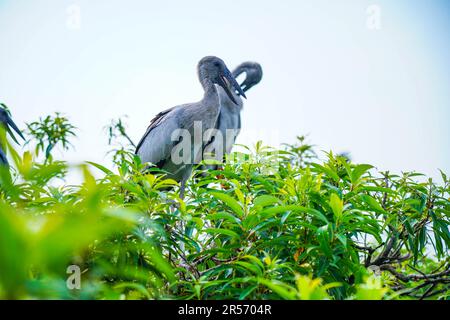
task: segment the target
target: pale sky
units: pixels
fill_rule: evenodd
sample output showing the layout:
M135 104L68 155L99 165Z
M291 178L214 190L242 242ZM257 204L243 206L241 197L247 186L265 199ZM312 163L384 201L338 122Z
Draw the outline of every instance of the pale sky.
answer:
M126 114L130 136L137 142L156 113L172 106L200 100L203 93L196 74L196 63L205 55L215 55L223 59L231 70L241 62L251 60L259 62L264 70L263 81L248 92L242 115L243 130L237 142L249 144L262 140L271 145L294 141L296 135L309 134L309 141L316 145L318 150L348 151L356 163L371 163L381 170L401 171L416 170L438 178L438 168L450 173L449 129L450 109L450 1L395 0L367 1L363 0L255 1L156 1L82 0L76 1L54 0L0 0L0 101L9 106L19 127L55 111L63 112L79 129L74 150L57 156L74 163L85 161L105 162L108 146L103 127L112 119ZM374 12L378 12L380 19L373 23Z

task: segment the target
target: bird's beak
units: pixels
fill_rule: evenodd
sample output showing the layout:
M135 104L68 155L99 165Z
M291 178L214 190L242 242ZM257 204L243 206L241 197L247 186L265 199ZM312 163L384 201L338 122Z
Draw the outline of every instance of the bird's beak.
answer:
M232 73L233 77L236 78L240 75L245 72L247 72L247 70L241 66L238 66ZM240 86L240 87L244 93L245 92L250 88L246 88L247 84L247 76L246 78L242 83Z
M234 97L230 90L229 86L227 85L227 81L236 89L239 94L245 98L246 98L245 94L241 88L240 86L232 75L228 70L226 70L223 75L220 76L220 81L219 85L221 85L231 100L237 105L237 102Z
M246 80L240 85L243 91L246 92L249 88L250 90L251 85L250 87L247 83L247 80Z
M11 136L13 140L17 143L19 143L18 142L10 128L11 127L24 141L25 139L23 135L19 129L13 121L9 115L8 114L6 121L9 126L7 126L7 130Z

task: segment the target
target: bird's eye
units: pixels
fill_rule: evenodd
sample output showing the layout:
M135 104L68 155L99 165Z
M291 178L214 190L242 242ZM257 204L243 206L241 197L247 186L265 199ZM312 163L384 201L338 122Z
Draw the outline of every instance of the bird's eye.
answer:
M217 62L216 62L213 64L217 67L220 67L220 64Z

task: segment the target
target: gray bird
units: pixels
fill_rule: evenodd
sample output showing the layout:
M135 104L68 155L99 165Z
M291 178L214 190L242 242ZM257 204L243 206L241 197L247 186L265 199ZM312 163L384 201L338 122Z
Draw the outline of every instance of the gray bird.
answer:
M24 141L25 139L18 127L16 125L11 118L9 112L5 109L1 107L0 108L0 125L3 127L2 134L8 132L9 134L16 143L19 144L11 129L12 128ZM5 151L3 150L6 150L6 146L2 145L2 143L0 143L0 165L3 166L9 166ZM1 137L1 142L4 142L6 140L6 136Z
M238 104L230 88L234 88L245 98L245 94L221 59L213 56L207 56L200 60L197 67L199 79L204 91L203 99L198 102L180 105L161 112L152 120L145 134L137 146L136 153L143 162L151 163L168 173L168 178L181 182L180 189L180 197L184 198L185 183L192 173L193 164L201 162L203 154L203 144L210 139L209 129L215 128L220 109L220 102L218 94L218 87L222 87L230 100ZM202 133L198 138L198 131Z
M243 107L243 101L235 91L230 88L233 93L233 98L237 103L230 99L227 93L223 88L219 88L220 112L216 125L216 127L221 134L218 139L217 134L205 147L205 154L214 154L214 159L218 161L222 161L224 154L230 154L233 146L241 128L241 120L240 113ZM240 86L243 91L245 92L260 82L263 74L261 64L254 62L243 62L232 73L233 77L236 78L244 72L247 76ZM208 166L209 169L216 169L218 166Z

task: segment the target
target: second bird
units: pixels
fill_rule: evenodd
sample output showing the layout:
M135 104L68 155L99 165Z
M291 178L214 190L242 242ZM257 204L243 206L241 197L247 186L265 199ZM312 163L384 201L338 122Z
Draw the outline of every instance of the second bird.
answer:
M25 139L21 132L12 119L8 111L0 106L0 125L3 127L4 131L2 129L2 135L7 132L16 143L18 142L13 133L11 127L21 138L25 140ZM4 166L9 167L9 164L6 155L6 135L1 137L0 138L0 165Z
M194 164L202 158L204 141L196 139L194 129L195 123L200 124L202 134L215 127L220 109L220 102L216 86L222 87L233 102L238 103L229 87L233 87L245 98L245 94L221 59L213 56L207 56L200 60L197 68L199 79L204 90L203 99L198 102L180 105L159 113L151 122L145 134L136 148L136 153L142 161L154 164L168 173L168 178L181 182L180 197L184 198L185 183L190 176ZM190 151L189 161L180 161L172 156L179 156L177 146L189 144L189 150L184 149L183 152Z
M220 103L220 113L216 125L216 127L222 136L218 139L217 135L206 144L205 149L205 154L215 154L215 160L222 161L224 154L230 154L236 139L241 129L241 113L243 106L243 102L239 95L231 87L230 89L233 93L234 100L231 100L224 88L218 88ZM236 78L245 72L245 78L240 87L245 92L260 82L262 78L263 74L261 65L256 62L242 62L232 73L233 77ZM209 169L216 169L218 166L208 166Z

